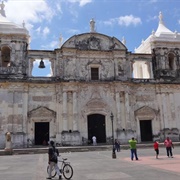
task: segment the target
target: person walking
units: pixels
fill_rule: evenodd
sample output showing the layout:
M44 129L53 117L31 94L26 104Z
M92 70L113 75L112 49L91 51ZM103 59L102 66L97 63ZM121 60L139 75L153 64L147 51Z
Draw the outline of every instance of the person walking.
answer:
M137 148L136 147L137 142L133 136L132 139L128 141L130 146L131 156L131 160L133 161L135 155L135 159L138 160L137 152Z
M96 136L93 136L92 139L94 147L96 144L97 146Z
M116 138L115 141L115 148L117 151L118 153L120 150L120 143Z
M173 158L172 148L174 148L174 146L171 139L170 139L168 136L164 142L164 144L166 148L167 156Z
M55 147L54 142L55 141L50 141L50 146L48 152L48 156L49 162L48 160L49 166L49 170L47 179L52 179L51 175L52 171L53 166L54 167L59 177L59 179L62 179L62 177L61 173L57 164L58 160L59 152L57 148Z
M158 159L159 151L159 145L158 141L154 141L154 146L153 144L154 148L154 149L156 153L156 159Z

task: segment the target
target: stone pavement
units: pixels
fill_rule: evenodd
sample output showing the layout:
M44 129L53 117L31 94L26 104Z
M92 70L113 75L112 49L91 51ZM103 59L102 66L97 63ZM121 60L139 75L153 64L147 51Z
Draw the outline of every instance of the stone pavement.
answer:
M155 153L152 148L138 149L139 161L130 161L130 150L120 150L122 151L117 153L117 158L112 160L112 152L108 150L106 151L75 152L63 153L60 155L63 157L67 157L74 169L74 174L72 180L180 180L180 147L173 148L174 158L170 158L166 157L165 148L160 148L160 154L159 159L155 159ZM47 164L47 154L27 154L25 155L20 155L0 156L0 180L45 180L47 176L46 170Z

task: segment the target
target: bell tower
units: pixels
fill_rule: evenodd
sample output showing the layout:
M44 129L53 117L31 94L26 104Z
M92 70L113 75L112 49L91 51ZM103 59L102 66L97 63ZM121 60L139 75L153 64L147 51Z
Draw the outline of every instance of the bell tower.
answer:
M170 31L164 24L163 20L163 16L161 12L159 14L159 25L155 33L152 34L151 39L152 57L152 61L154 77L156 79L161 79L159 78L166 80L166 79L173 80L179 78L180 78L180 64L179 60L180 50L180 35L179 33Z
M5 6L3 2L0 5L0 75L1 77L10 78L22 78L26 76L28 69L27 61L26 59L29 41L29 33L25 27L25 23L23 22L22 26L16 25L16 24L9 21L6 17L4 8Z

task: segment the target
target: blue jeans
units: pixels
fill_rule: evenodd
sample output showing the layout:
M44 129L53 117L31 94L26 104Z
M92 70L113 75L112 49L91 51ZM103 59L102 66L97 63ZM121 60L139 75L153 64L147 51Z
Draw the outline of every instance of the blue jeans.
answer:
M137 150L135 149L131 149L131 159L132 161L135 155L136 160L138 160L137 154Z

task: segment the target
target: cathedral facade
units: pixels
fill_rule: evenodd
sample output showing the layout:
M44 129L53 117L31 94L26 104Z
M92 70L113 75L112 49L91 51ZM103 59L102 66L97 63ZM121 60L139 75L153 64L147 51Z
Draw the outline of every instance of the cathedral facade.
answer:
M12 143L14 148L46 144L50 140L54 140L56 143L64 145L85 145L90 144L93 136L97 136L97 143L102 144L108 144L112 143L112 134L123 143L127 143L128 139L134 136L140 142L150 142L156 139L163 141L167 135L175 141L179 141L180 137L180 40L180 34L169 30L164 24L162 14L159 14L159 24L157 30L150 35L133 53L129 52L127 48L124 39L122 42L116 38L95 32L95 23L93 19L90 22L90 32L72 36L59 48L52 50L29 50L29 34L24 25L20 26L11 22L6 18L3 4L1 4L0 17L0 148L5 148L5 134L9 131L12 135ZM51 63L52 77L32 77L33 62L37 59L41 59L39 68L43 68L44 63L43 60L48 58Z

